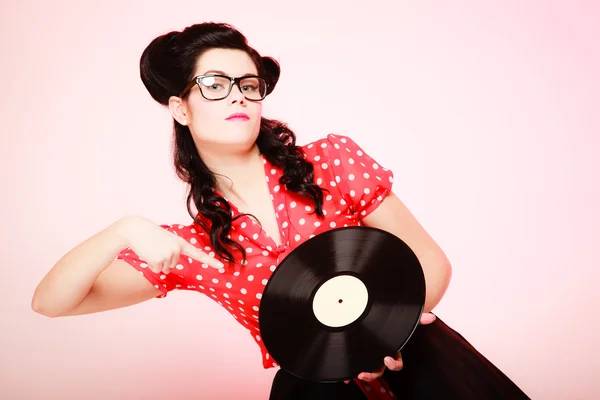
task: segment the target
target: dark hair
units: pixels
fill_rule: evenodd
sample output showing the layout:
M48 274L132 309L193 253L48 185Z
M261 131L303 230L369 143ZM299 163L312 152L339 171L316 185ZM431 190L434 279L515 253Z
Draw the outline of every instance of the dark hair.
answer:
M257 68L259 75L267 80L269 94L273 90L280 76L280 67L275 59L268 57L263 57L249 45L244 35L230 25L221 23L203 23L190 26L181 31L173 31L155 38L144 50L140 60L140 72L142 81L152 97L160 104L167 106L171 96L177 96L192 79L197 59L206 51L212 48L236 49L245 51L252 59ZM198 225L208 233L213 247L217 255L227 261L235 262L231 248L238 249L245 261L246 253L243 247L230 238L229 234L233 220L231 207L224 198L220 197L212 190L216 182L214 175L205 164L200 157L188 127L180 124L174 119L174 142L173 157L177 176L189 185L187 200L187 208L190 215ZM283 169L283 174L279 183L286 186L288 190L300 194L313 201L317 215L322 216L323 190L313 182L313 165L305 159L302 149L296 145L296 135L282 122L262 117L257 142L258 150L274 165ZM203 219L192 213L192 202Z

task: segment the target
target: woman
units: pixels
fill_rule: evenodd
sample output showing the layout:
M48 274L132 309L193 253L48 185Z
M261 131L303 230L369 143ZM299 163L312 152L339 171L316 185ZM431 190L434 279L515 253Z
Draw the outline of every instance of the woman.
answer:
M262 100L273 91L279 78L280 68L272 58L260 56L237 30L226 24L204 23L158 37L145 48L140 61L141 79L152 97L171 111L174 121L174 163L179 177L190 185L187 207L193 222L188 225L159 225L141 216L126 216L77 246L60 259L38 285L32 301L33 310L48 317L71 316L110 310L165 296L172 290L193 290L207 295L231 313L253 336L262 353L264 368L277 367L262 344L257 319L262 289L280 261L293 249L311 237L335 227L366 225L383 229L400 237L413 249L422 264L426 280L427 293L422 323L430 323L434 320L429 312L438 304L449 284L452 268L443 252L392 192L392 173L371 158L349 137L330 135L305 146L295 146L295 134L282 123L262 117ZM313 398L391 399L390 388L383 376L385 369L398 371L403 368L402 356L389 355L379 371L366 371L350 383L320 384L302 382L279 370L273 385L271 398L292 398L285 393Z

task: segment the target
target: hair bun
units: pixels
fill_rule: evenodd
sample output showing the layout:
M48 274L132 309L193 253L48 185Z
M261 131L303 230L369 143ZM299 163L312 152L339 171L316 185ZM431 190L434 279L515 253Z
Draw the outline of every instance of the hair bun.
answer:
M174 60L177 60L177 38L180 32L173 31L156 38L146 47L141 56L140 61L140 76L144 85L154 100L163 105L167 105L174 86L181 77L177 75L177 70L173 68Z
M279 79L280 75L280 65L275 59L271 57L264 56L261 57L266 76L265 77L268 83L268 87L267 94L271 93L275 87Z

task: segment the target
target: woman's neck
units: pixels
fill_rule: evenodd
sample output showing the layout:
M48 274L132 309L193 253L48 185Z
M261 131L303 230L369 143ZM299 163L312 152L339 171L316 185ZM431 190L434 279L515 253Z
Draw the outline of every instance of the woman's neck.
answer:
M264 179L264 169L263 160L257 145L254 145L251 150L243 153L213 154L203 154L202 158L207 167L214 173L216 180L216 189L226 197L232 194L240 198L240 194L245 192L257 183L257 179Z

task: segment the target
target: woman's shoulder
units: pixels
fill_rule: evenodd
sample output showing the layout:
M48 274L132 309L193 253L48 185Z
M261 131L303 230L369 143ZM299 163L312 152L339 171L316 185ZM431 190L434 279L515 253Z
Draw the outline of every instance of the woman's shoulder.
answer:
M300 147L304 153L307 160L313 162L316 168L344 170L352 172L357 171L364 173L374 172L377 175L385 176L386 179L392 179L393 172L383 166L374 158L368 153L372 152L358 143L362 141L343 134L330 133Z
M190 243L198 247L206 247L205 251L210 249L207 248L210 247L210 236L195 222L193 221L188 223L181 223L161 224L160 227L176 235L181 237Z
M338 149L347 144L351 146L358 146L355 140L348 136L334 133L328 133L310 142L300 146L305 152L310 152L319 151L325 149L329 146L332 146Z

